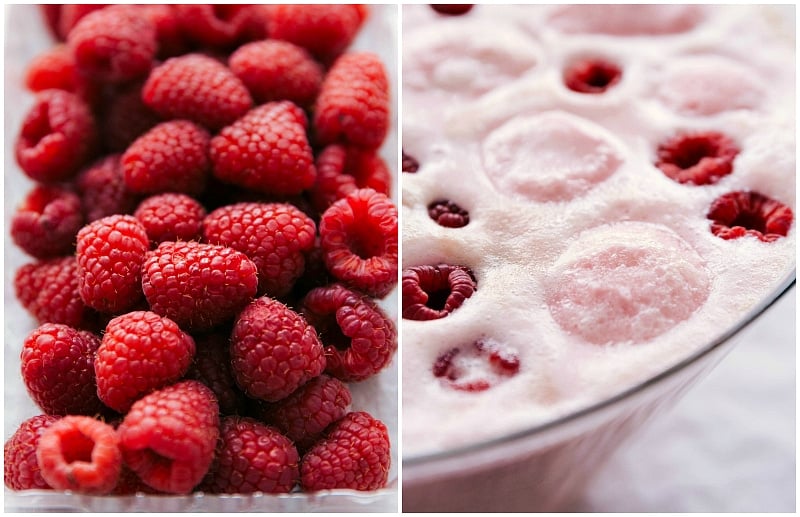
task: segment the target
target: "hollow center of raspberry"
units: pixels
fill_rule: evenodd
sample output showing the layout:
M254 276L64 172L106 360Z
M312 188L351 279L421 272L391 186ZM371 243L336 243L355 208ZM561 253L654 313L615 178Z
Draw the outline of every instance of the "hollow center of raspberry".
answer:
M717 145L705 138L694 138L683 140L672 157L672 163L683 169L687 169L695 166L703 159L709 157L716 157L718 153Z
M65 433L61 437L61 445L65 462L69 464L76 462L82 462L91 463L95 442L90 438L78 430L75 429Z
M493 339L486 339L482 338L466 346L452 348L439 356L434 363L432 370L435 377L440 378L447 387L460 391L477 392L487 390L517 374L520 367L520 362L517 350Z
M596 60L589 61L581 61L575 64L566 71L565 76L565 84L570 89L582 93L602 93L615 84L620 80L622 73L620 68L615 64L606 61Z
M766 233L766 220L763 214L759 212L743 211L737 215L730 225L732 227L740 226L748 230L753 230L762 233Z
M365 223L359 224L357 223L349 234L348 248L361 259L368 259L383 254L384 243L381 230Z
M343 351L347 350L351 344L351 338L345 335L342 331L333 313L314 321L314 323L321 340L327 345L332 345L337 349Z
M22 129L21 135L29 147L34 147L43 139L52 133L53 129L50 123L49 109L47 104L43 104L37 114L28 120Z

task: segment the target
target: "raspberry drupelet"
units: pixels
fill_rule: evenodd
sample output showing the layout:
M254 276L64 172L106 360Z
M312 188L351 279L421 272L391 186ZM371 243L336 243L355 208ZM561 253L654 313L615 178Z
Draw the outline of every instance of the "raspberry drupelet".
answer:
M182 241L198 240L202 237L203 221L207 215L205 209L199 201L185 194L177 193L162 193L147 198L141 202L134 212L134 217L142 223L152 243L156 246L162 242L184 240Z

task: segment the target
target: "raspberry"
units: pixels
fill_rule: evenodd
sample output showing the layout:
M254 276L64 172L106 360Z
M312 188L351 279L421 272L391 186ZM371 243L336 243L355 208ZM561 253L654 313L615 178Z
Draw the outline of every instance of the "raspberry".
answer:
M298 314L281 303L268 297L261 297L250 303L238 316L231 337L231 357L234 376L239 386L251 397L272 402L282 399L313 378L321 374L325 368L325 358L323 348L314 329Z
M56 182L70 179L91 155L94 151L97 139L97 133L93 116L88 106L77 95L61 90L44 90L36 95L35 103L24 119L15 146L15 158L25 174L35 181L44 182Z
M149 252L142 269L142 288L152 311L169 318L188 331L208 330L234 317L256 294L258 281L256 265L244 254L229 247L187 241L187 242L162 242L154 251Z
M598 59L585 59L576 62L569 66L564 72L564 83L570 90L581 93L597 94L603 93L621 80L622 72L618 65L609 61Z
M42 53L31 61L25 73L24 82L27 89L33 92L38 92L50 89L57 89L73 93L89 104L95 103L99 99L100 93L98 85L79 73L75 64L74 58L69 48L65 45L59 45Z
M157 44L157 58L164 59L182 54L189 50L189 42L187 42L178 19L177 6L173 5L159 4L146 4L137 6L140 11L141 15L148 19L155 29Z
M436 266L425 265L412 267L404 270L402 276L402 315L404 319L418 320L422 321L443 318L461 306L477 289L477 284L471 271L467 267L441 264Z
M307 120L301 109L288 101L266 103L254 109L212 138L210 151L214 175L222 181L266 193L285 195L298 194L313 185L316 176L312 151L306 136Z
M330 63L349 46L357 34L367 14L366 6L346 5L269 5L268 10L268 33L270 38L287 41L304 48L316 58L325 63Z
M473 392L484 391L518 373L520 366L519 356L516 350L489 339L480 339L472 343L471 347L457 347L449 350L438 357L433 367L433 376L444 379L447 386L455 390Z
M397 210L389 198L371 189L360 189L337 201L326 210L321 219L319 227L323 256L326 266L332 275L345 284L372 296L381 298L387 295L397 282L398 233Z
M124 461L148 486L166 493L189 493L203 478L208 471L214 456L215 447L219 434L219 414L218 405L211 390L199 382L190 380L180 382L149 394L135 402L119 427L118 432Z
M106 148L115 153L123 152L138 138L158 124L161 120L150 108L145 105L141 97L142 85L138 83L116 91L106 107L104 115L100 122L102 130L102 138Z
M721 196L714 200L706 217L712 221L710 229L713 234L723 239L729 240L747 236L753 236L764 242L772 242L788 234L793 222L793 213L791 208L776 200L763 195L757 192L735 191Z
M14 490L41 489L51 489L50 485L42 478L36 456L36 449L42 434L46 429L61 417L46 415L38 415L25 420L8 440L4 443L4 481L6 486Z
M139 202L139 195L132 192L126 187L120 161L120 155L116 154L107 156L96 161L80 172L75 183L80 194L85 221L89 223L105 217L117 214L131 214Z
M78 232L76 254L79 276L79 293L85 304L101 312L119 313L136 305L142 299L141 272L142 264L149 246L149 241L145 228L131 215L112 215L93 222L85 226Z
M298 448L302 450L307 449L322 437L324 430L331 424L339 420L347 414L352 398L350 391L346 384L335 378L323 374L311 380L286 398L278 402L266 413L267 421L275 423L287 437L297 444Z
M199 240L202 235L203 221L206 216L206 212L203 206L196 200L188 195L177 193L165 193L152 196L141 202L134 213L134 217L142 223L152 243L157 244L165 241L188 240Z
M135 401L145 394L173 383L183 377L190 365L195 352L195 344L193 338L184 332L171 320L149 311L135 311L114 318L108 323L94 363L94 370L97 380L97 394L105 404L121 413L126 412Z
M290 440L273 427L264 424L254 419L232 416L221 419L220 439L216 449L215 460L201 488L211 493L240 494L257 492L268 493L288 493L296 486L299 476L299 456L297 450Z
M252 98L243 83L223 64L213 58L198 54L187 54L182 56L171 58L152 70L142 90L143 102L164 119L184 118L202 125L211 130L217 130L235 121L246 113L252 106Z
M344 381L362 381L376 374L389 364L397 348L397 332L391 319L369 298L339 285L316 288L310 291L302 302L303 314L311 325L315 327L325 347L327 363L326 372Z
M59 37L62 41L67 40L69 33L81 19L92 12L105 8L109 4L62 4L58 24Z
M83 224L80 198L73 192L62 187L39 185L32 189L12 217L10 232L13 242L31 256L42 259L65 255L72 253L75 236Z
M378 55L366 52L344 54L333 65L324 79L316 103L313 122L318 142L323 145L338 142L344 142L367 148L379 148L386 137L390 126L389 87L387 73Z
M319 91L323 75L322 67L303 49L289 42L277 40L262 40L241 46L229 57L229 68L246 86L256 102L260 104L272 101L287 100L304 107L312 105Z
M454 202L447 200L437 200L428 205L428 213L431 219L441 226L449 228L458 228L466 226L469 222L469 213Z
M680 183L690 183L696 185L714 184L722 177L731 173L733 169L733 161L739 152L739 148L733 140L721 133L710 131L703 132L697 131L680 134L669 139L661 144L658 148L656 165L666 176Z
M273 297L279 297L288 293L298 278L302 275L305 263L304 254L314 246L316 227L312 219L291 204L285 203L239 203L216 209L205 218L203 232L204 240L209 243L227 246L237 250L248 256L258 268L259 293L266 293Z
M339 488L346 488L365 491L378 489L386 486L391 461L389 435L385 425L365 412L351 412L332 426L327 433L327 437L319 442L303 456L301 466L301 486L308 491L314 491Z
M122 156L121 161L125 183L128 189L134 192L145 193L179 192L194 195L201 193L205 187L206 179L210 171L210 162L208 154L210 135L205 129L187 120L174 120L158 124L131 144Z
M244 395L235 383L231 369L229 333L218 332L194 337L196 345L196 352L185 378L200 381L212 390L217 398L221 414L226 415L243 414L248 406Z
M109 494L117 484L122 466L122 457L119 446L120 442L119 437L113 427L99 420L86 416L70 416L64 417L50 425L41 435L36 451L37 459L41 469L42 477L54 488L60 490L71 490L75 492L98 495Z
M22 377L28 392L35 403L47 414L58 415L76 414L93 415L103 411L103 405L97 396L95 378L93 365L95 354L100 344L99 338L90 332L77 330L62 324L45 323L29 334L24 340L21 356L21 367Z
M322 212L337 200L345 197L350 193L360 188L370 188L388 196L391 194L392 177L388 167L381 157L373 150L367 150L352 146L330 145L319 154L316 161L317 177L312 193L312 198L316 209Z
M76 65L82 74L105 82L120 83L144 76L149 72L157 47L155 27L139 10L131 6L117 5L92 12L80 19L67 36L67 43L73 53Z
M403 149L402 154L402 172L412 173L416 173L419 168L419 162L415 158L407 154Z
M261 6L247 5L227 5L223 4L189 5L180 4L174 6L178 22L181 30L190 40L204 47L221 48L230 48L249 39L261 39L266 37L266 22L260 13Z
M473 8L473 4L430 4L431 8L438 13L446 15L450 15L455 16L462 15L467 13Z
M61 15L62 5L60 4L39 4L38 7L43 20L52 37L58 41L63 41L63 39L60 35L59 27L59 23Z

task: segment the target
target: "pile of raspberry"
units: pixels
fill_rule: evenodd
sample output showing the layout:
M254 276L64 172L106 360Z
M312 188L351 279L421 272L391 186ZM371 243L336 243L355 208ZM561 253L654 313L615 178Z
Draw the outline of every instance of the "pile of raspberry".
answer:
M360 5L42 5L41 12L57 44L31 62L23 80L35 98L15 138L15 157L20 169L34 184L9 223L12 241L32 259L14 273L16 298L39 324L21 343L21 374L28 393L43 413L25 421L4 445L5 485L13 489L52 489L94 494L278 493L332 489L376 490L387 485L391 459L387 425L352 404L350 385L373 377L390 365L397 349L396 323L379 304L397 285L397 210L391 199L392 172L378 153L391 126L388 74L377 54L349 49L371 12Z

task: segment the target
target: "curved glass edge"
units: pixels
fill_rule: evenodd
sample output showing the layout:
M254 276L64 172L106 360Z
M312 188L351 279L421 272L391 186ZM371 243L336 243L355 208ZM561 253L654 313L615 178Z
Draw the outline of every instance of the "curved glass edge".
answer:
M737 334L742 331L794 287L796 282L796 266L777 283L775 290L752 308L743 318L713 339L708 344L656 375L638 383L610 397L552 420L521 431L444 451L402 459L402 468L418 468L444 461L453 460L461 456L483 452L494 447L505 446L517 441L529 439L559 427L594 415L640 393L651 389L674 375L684 370L728 342Z

